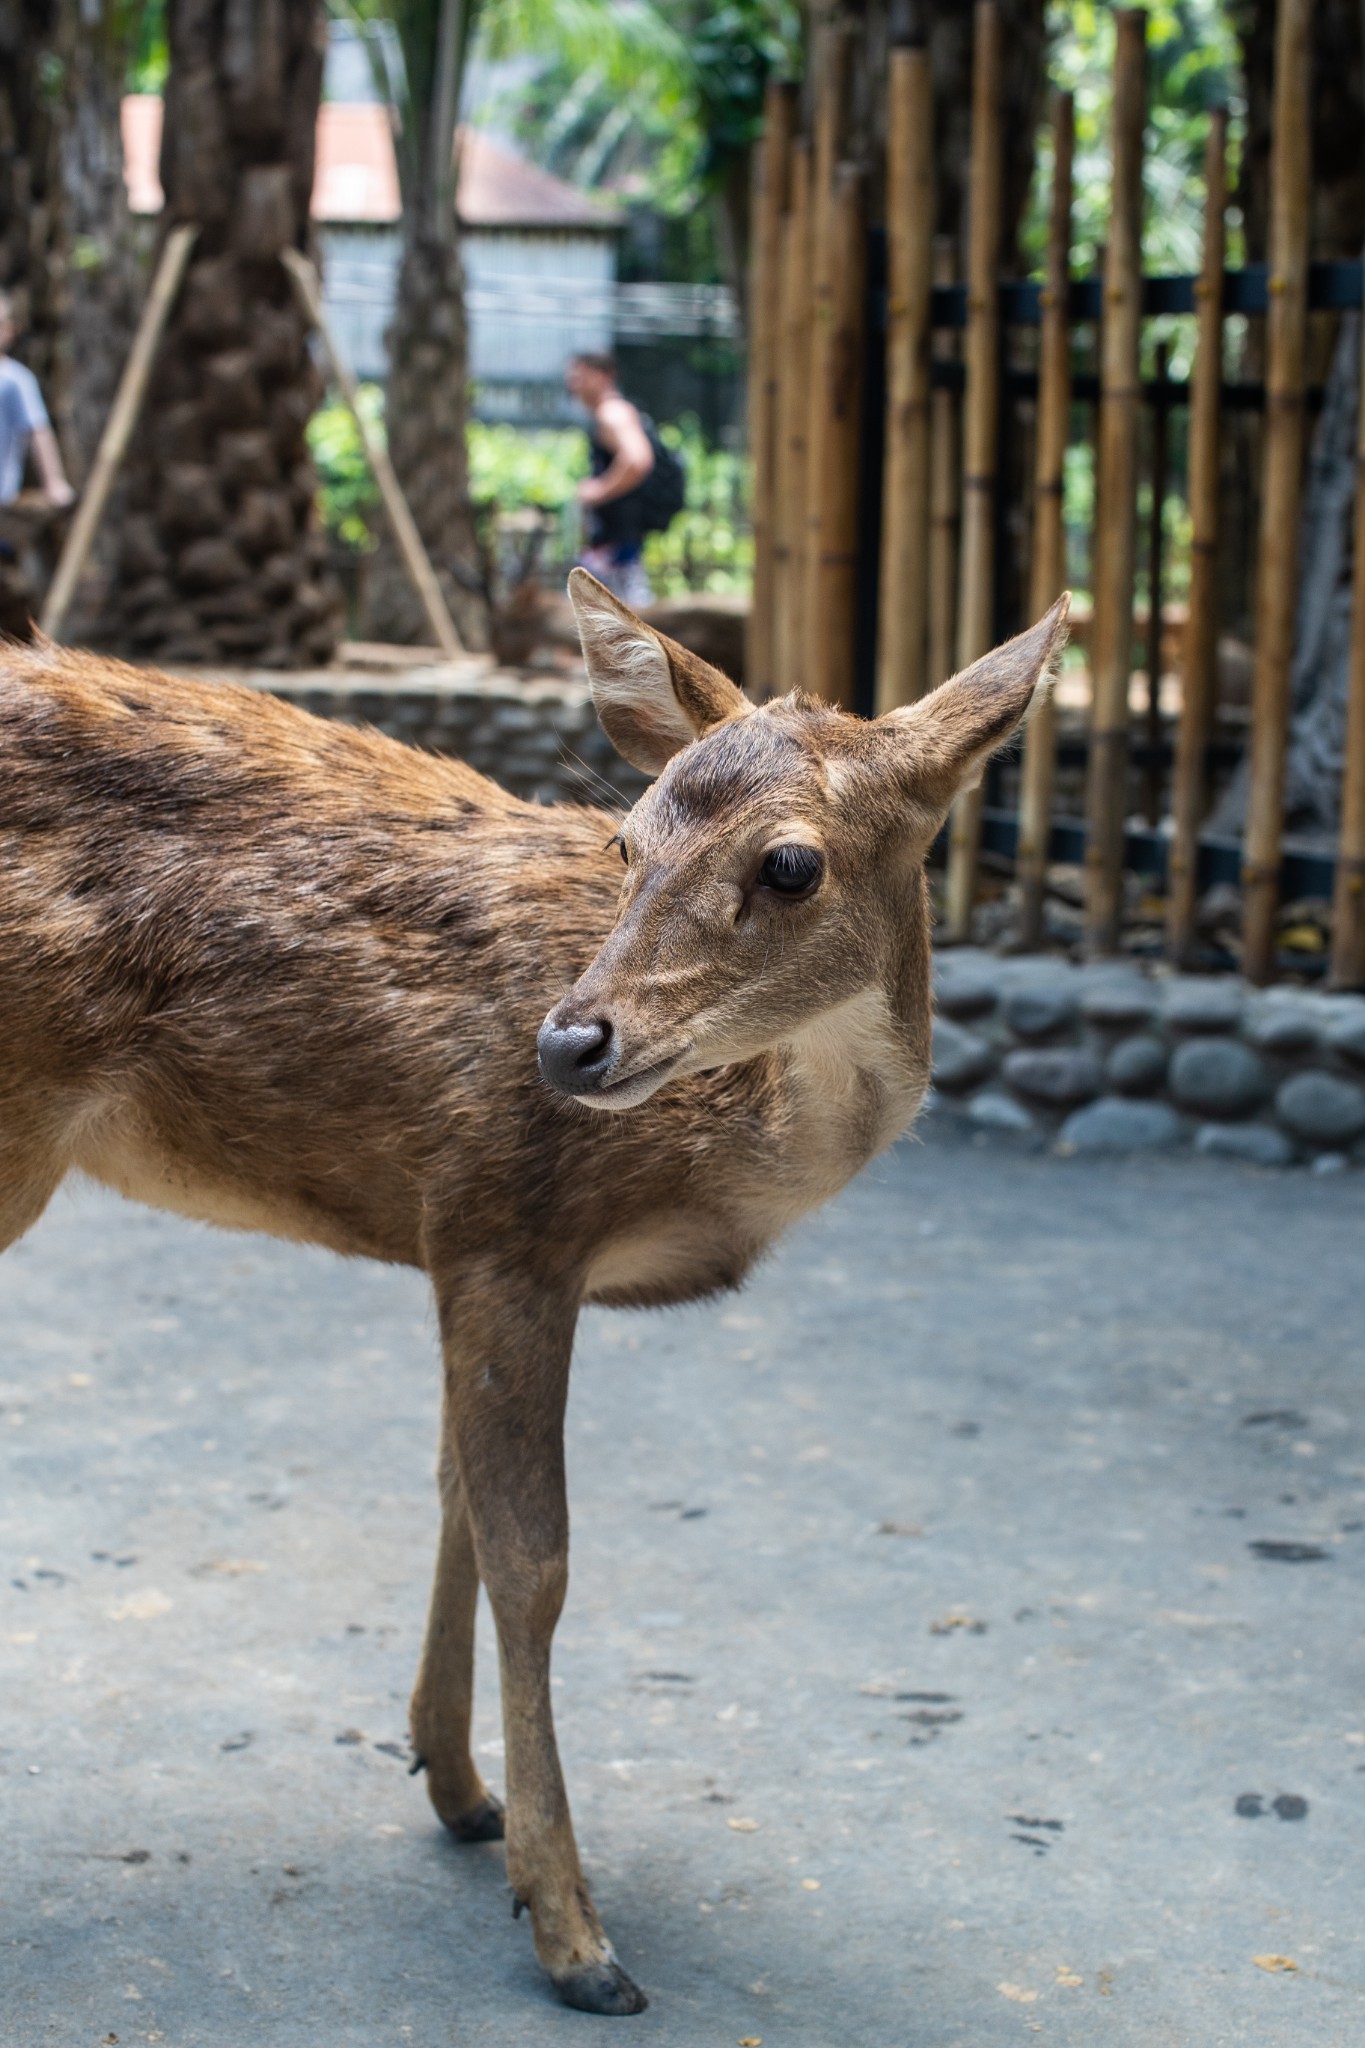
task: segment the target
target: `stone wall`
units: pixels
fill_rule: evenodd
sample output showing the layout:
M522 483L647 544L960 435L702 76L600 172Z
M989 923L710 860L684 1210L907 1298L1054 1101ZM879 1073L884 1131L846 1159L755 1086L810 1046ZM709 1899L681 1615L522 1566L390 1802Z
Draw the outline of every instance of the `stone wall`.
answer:
M1311 1165L1322 1173L1365 1164L1365 996L1317 994L1297 987L1256 991L1236 977L1191 977L1149 973L1123 963L1076 966L1046 958L1002 959L973 948L941 954L937 966L932 1107L1064 1152L1122 1152L1185 1147L1262 1166Z
M400 741L457 756L523 798L544 802L562 801L593 802L612 810L635 801L648 780L619 757L597 723L586 681L570 675L527 679L474 657L465 662L407 668L395 674L337 669L297 673L263 671L235 677L323 717L374 727Z

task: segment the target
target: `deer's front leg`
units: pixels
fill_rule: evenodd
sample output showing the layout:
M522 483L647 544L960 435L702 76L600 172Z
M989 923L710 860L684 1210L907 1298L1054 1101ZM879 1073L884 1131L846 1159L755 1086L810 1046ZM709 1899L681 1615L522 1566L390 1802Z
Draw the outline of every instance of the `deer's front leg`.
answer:
M480 1579L461 1477L449 1388L444 1399L438 1477L443 1519L426 1637L410 1710L413 1749L420 1764L425 1767L428 1793L438 1815L454 1835L467 1842L501 1839L504 1832L503 1807L484 1785L470 1752L476 1609Z
M554 1733L550 1683L550 1647L567 1588L568 1524L563 1451L563 1425L577 1300L526 1280L486 1273L478 1286L465 1274L457 1287L438 1286L449 1411L479 1573L488 1592L498 1632L506 1756L508 1875L514 1894L531 1912L538 1956L567 2004L602 2015L642 2011L647 2000L618 1963L589 1896L578 1856Z

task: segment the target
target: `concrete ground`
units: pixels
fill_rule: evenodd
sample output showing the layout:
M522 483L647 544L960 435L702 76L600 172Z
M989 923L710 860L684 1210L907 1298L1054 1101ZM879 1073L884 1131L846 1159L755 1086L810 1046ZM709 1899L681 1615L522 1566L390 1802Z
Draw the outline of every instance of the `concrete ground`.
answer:
M642 2020L597 2021L555 2006L538 1977L526 1922L512 1923L500 1847L456 1848L405 1771L406 1712L434 1540L435 1338L419 1279L262 1241L218 1236L87 1191L64 1199L0 1267L0 2040L6 2048L164 2042L171 2048L373 2048L642 2041L677 2048L987 2048L1017 2043L1356 2048L1365 2040L1365 1342L1365 1187L1190 1160L1098 1164L1020 1155L938 1134L899 1149L796 1237L740 1297L670 1316L593 1314L583 1329L569 1428L575 1577L557 1654L560 1731L581 1840L605 1923L654 2002ZM495 1782L502 1768L490 1657L484 1658L476 1745Z

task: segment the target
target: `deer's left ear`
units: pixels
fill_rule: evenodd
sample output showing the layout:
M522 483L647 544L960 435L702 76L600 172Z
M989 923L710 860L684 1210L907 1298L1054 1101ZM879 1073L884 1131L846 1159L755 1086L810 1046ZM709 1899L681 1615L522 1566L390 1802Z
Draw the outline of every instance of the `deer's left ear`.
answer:
M1065 593L1038 623L976 662L914 704L886 714L877 724L905 746L905 765L917 793L936 811L946 811L958 793L978 783L989 756L1007 741L1049 687L1052 673L1066 642L1070 593Z
M581 567L572 570L567 585L579 629L595 708L604 729L622 757L649 774L657 774L672 756L713 727L754 709L734 683L708 664L650 626Z

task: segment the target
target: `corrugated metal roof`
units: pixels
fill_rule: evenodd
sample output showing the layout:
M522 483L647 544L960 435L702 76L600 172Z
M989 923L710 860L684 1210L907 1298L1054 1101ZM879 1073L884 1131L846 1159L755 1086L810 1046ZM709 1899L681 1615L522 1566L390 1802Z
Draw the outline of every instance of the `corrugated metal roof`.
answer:
M620 210L549 174L475 128L462 128L457 145L459 156L457 212L465 227L613 232L622 224ZM402 214L397 167L388 110L381 105L326 102L319 109L316 139L316 166L311 208L313 219L330 223L381 225L394 223ZM159 95L129 95L122 101L121 118L126 186L131 211L154 215L165 202L159 176L163 107Z

